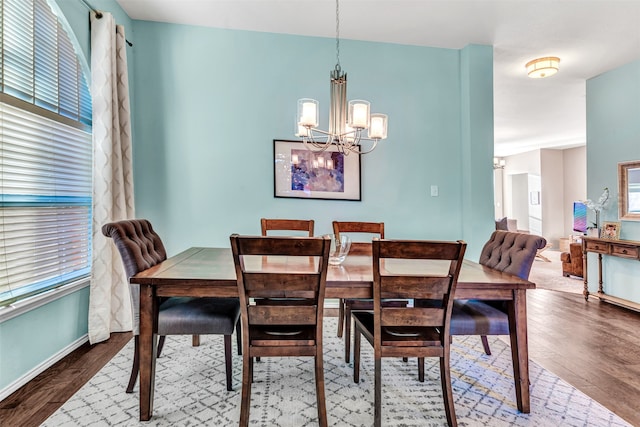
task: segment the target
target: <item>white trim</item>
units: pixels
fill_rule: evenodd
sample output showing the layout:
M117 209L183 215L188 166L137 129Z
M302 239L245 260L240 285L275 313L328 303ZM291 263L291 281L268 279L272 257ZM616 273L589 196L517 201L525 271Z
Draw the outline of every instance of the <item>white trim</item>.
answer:
M75 350L80 347L88 341L88 335L85 334L49 358L33 368L27 373L16 380L0 391L0 402L33 379L37 376Z
M42 293L26 299L17 301L16 302L0 308L0 323L1 323L47 304L51 302L89 286L90 282L90 277L83 277L81 279L62 286Z

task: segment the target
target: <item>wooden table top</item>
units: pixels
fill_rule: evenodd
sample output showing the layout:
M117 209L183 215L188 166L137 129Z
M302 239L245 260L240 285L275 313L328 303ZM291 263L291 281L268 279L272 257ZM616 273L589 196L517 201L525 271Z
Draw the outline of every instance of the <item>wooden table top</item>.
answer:
M214 248L192 247L165 261L132 277L129 282L160 287L165 286L197 287L202 288L206 286L225 287L237 287L234 265L230 248ZM512 275L500 272L471 261L465 260L461 269L456 294L456 298L489 297L501 298L497 293L519 289L534 289L536 284ZM326 297L344 297L346 293L351 297L370 297L373 278L371 256L365 255L353 255L347 257L343 264L338 266L328 266ZM253 264L257 270L286 267L289 271L303 271L310 266L301 261L299 257L288 258L270 257L264 263L264 257L257 257ZM427 268L423 263L419 266L407 264L400 260L386 260L385 268L391 271L402 268L404 272L411 271L424 272L426 267L429 271L439 270L436 261L430 261ZM234 295L233 290L227 289L226 295Z

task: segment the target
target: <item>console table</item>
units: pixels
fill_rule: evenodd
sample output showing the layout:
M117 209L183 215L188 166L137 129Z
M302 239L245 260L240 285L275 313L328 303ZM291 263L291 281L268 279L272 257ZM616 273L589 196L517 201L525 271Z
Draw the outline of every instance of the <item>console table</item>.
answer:
M612 256L640 261L640 242L628 240L614 240L591 237L583 237L582 241L583 257L584 294L585 300L588 300L589 293L588 286L588 259L587 254L590 252L598 254L598 265L599 281L598 290L596 296L602 300L634 310L640 311L640 304L631 301L605 294L603 290L602 269L602 255Z

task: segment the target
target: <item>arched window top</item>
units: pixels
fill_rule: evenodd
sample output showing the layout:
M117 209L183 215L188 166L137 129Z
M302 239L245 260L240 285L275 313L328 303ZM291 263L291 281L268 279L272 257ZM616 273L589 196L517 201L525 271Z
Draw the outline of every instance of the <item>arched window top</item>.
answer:
M88 84L70 38L46 0L0 0L0 17L2 36L2 44L0 48L0 88L3 93L71 120L91 126L91 99Z

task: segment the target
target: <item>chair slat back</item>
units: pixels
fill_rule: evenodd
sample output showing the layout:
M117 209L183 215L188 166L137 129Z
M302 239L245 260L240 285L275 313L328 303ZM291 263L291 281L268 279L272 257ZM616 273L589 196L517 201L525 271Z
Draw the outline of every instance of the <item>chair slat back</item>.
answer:
M274 305L253 305L248 307L248 319L250 325L315 325L317 316L317 306L313 305L309 306L295 303L291 305L283 305L281 300L275 308Z
M373 255L374 301L374 319L379 333L382 327L442 326L448 331L454 295L467 244L462 241L453 242L405 240L382 240L374 237L372 244ZM394 259L410 261L433 261L437 264L429 268L424 267L421 272L412 271L409 267L403 274L400 267L386 269L384 264ZM401 298L419 300L429 300L429 305L417 307L391 307L383 305L382 300Z
M261 218L261 232L262 236L267 236L269 231L298 231L307 232L309 237L313 237L314 233L314 220L281 219L273 219Z
M381 291L381 298L386 299L391 299L406 298L410 294L411 298L426 299L440 299L445 294L449 292L450 281L450 277L430 277L420 276L416 277L406 276L395 276L391 277L383 276L380 281Z
M333 221L333 226L334 234L338 235L343 232L346 233L363 233L376 234L379 238L384 239L384 222L370 222L338 221Z
M343 233L352 235L370 234L381 239L384 239L384 222L375 222L333 221L333 230L335 235L339 236ZM364 242L353 241L348 254L355 255L371 255L372 253L371 245L370 241Z
M240 236L235 234L230 237L238 285L243 321L245 325L280 325L314 325L322 322L322 316L330 243L329 237L302 237ZM249 268L248 256L262 257L261 267L256 272ZM269 264L269 257L286 257L285 261L278 259L273 263ZM251 304L251 299L262 299L261 304Z

